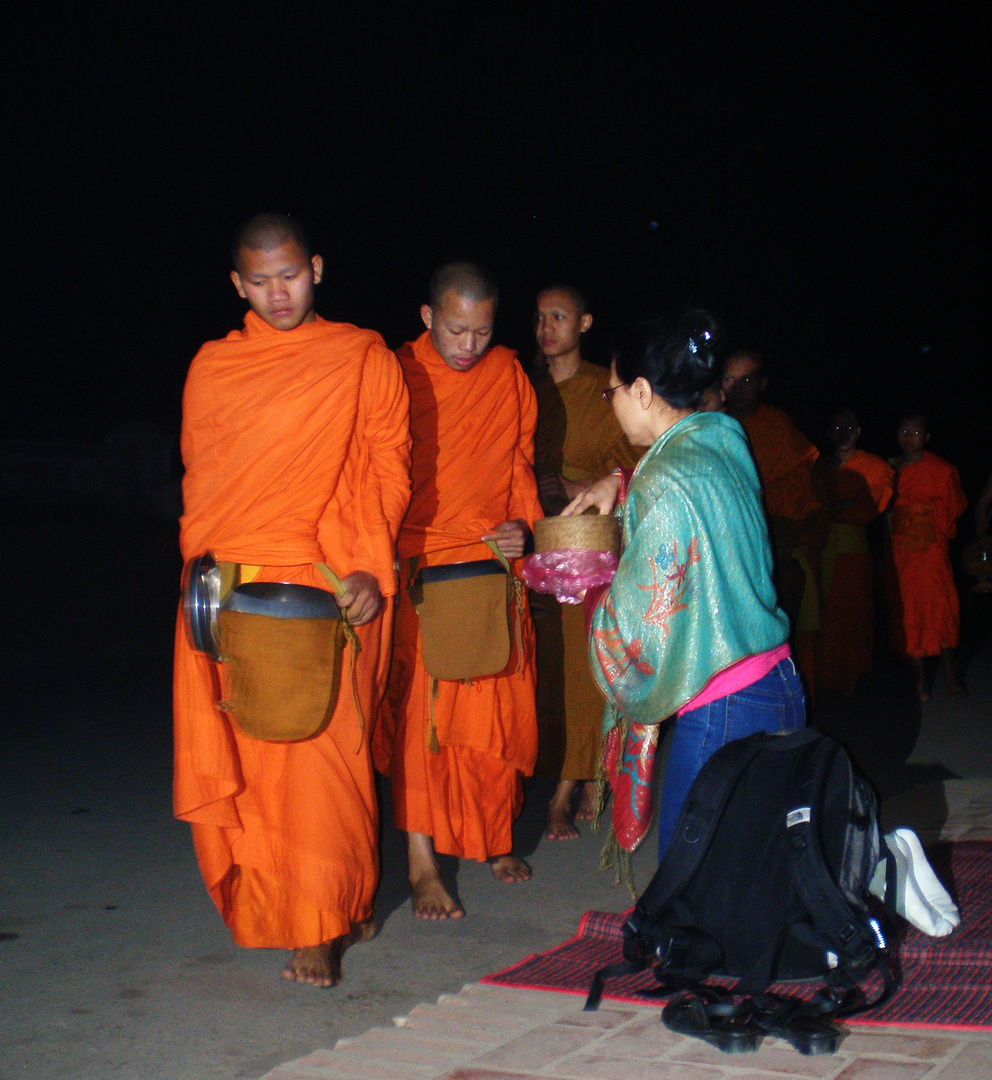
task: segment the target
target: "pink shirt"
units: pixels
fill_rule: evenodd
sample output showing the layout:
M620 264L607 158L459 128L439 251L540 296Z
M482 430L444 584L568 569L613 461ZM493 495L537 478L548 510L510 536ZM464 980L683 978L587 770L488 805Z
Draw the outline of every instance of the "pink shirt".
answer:
M782 660L791 656L789 644L786 642L774 649L743 658L710 678L701 691L680 708L677 715L704 706L738 691L742 690L763 678Z

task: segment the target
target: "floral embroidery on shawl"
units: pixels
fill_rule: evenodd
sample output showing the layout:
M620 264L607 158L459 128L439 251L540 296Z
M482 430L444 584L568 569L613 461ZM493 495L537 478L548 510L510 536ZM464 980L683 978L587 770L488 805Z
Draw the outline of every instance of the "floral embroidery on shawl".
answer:
M642 641L638 637L625 646L616 625L612 597L608 595L605 606L610 616L613 629L594 629L592 633L593 642L603 675L610 686L634 669L644 675L654 675L654 669L652 665L640 659L642 648Z
M678 562L678 540L673 541L670 563L662 567L664 582L658 583L658 561L649 558L653 579L651 585L637 585L638 589L652 592L651 600L641 622L660 627L666 639L669 633L669 620L678 611L687 609L688 604L683 602L683 597L689 585L687 578L688 568L701 560L698 550L698 537L694 536L689 544L684 562Z

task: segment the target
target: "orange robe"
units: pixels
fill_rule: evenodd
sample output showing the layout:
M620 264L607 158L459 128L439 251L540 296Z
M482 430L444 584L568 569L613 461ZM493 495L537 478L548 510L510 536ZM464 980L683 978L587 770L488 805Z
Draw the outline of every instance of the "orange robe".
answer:
M588 638L582 605L558 604L551 596L532 594L537 648L537 700L539 735L538 771L565 780L586 780L596 776L604 699L593 679L588 660ZM595 480L618 467L634 468L642 452L633 450L620 428L611 405L601 395L609 383L609 371L582 360L578 369L569 379L556 383L548 370L534 382L538 403L538 423L535 438L535 474L554 473L573 481ZM547 514L559 513L565 503L542 507Z
M740 420L747 434L761 481L766 510L769 517L797 521L805 519L821 508L812 483L811 471L820 453L783 410L762 402L752 414Z
M791 619L790 639L795 660L805 678L807 691L812 694L817 680L815 665L820 633L819 587L817 582L820 556L826 525L812 479L812 470L820 453L783 410L762 402L753 413L740 421L748 436L760 479L775 559L775 576L780 603Z
M500 675L463 682L440 681L434 705L438 752L429 751L429 678L421 658L418 618L405 588L398 599L388 705L374 735L375 766L391 778L395 821L399 829L430 835L438 852L480 860L511 852L511 825L522 806L522 776L531 773L537 755L533 627L525 603L522 658L514 643L507 668ZM426 333L397 352L410 392L413 445L413 496L397 542L402 565L415 556L420 567L493 558L493 553L479 538L499 523L520 518L531 524L541 516L532 466L536 408L535 394L511 351L496 345L469 371L457 372L442 361Z
M893 494L894 470L881 458L857 449L838 468L823 474L830 504L835 507L829 534L823 550L821 573L821 593L824 603L821 622L821 655L818 667L819 686L853 694L859 676L872 668L874 613L872 581L873 565L865 527L885 510Z
M256 580L293 582L328 588L313 563L324 560L341 578L360 569L374 574L385 596L395 595L394 542L409 496L408 398L398 363L376 333L318 319L290 331L275 330L249 311L243 329L203 346L191 364L183 399L184 512L180 538L184 560L210 550L217 559L260 567ZM174 802L175 816L190 822L198 861L209 892L237 943L245 946L295 948L327 942L369 917L378 876L377 809L368 738L345 678L330 725L317 737L294 743L265 742L242 735L217 706L224 668L191 648L181 624L176 635L174 694L175 747ZM388 599L384 615L357 630L362 645L357 669L358 695L369 718L386 685L392 602Z
M891 553L888 595L892 645L895 650L915 658L935 655L958 644L960 624L959 601L951 567L948 542L956 535L956 522L967 506L956 467L935 455L926 451L920 461L898 470L895 496L891 509Z

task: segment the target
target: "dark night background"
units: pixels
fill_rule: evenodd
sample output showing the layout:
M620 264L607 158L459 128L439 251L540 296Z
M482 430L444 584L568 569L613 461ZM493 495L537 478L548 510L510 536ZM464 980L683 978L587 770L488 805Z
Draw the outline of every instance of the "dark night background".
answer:
M931 413L934 450L957 464L972 502L992 469L989 378L989 5L947 0L917 4L819 3L710 5L594 3L234 3L101 5L42 1L7 14L0 77L3 212L0 495L7 518L0 656L0 992L16 1030L1 1034L31 1076L148 1075L248 1076L389 1018L512 959L504 948L540 949L565 936L576 896L492 915L494 950L485 953L485 913L437 952L435 981L420 982L415 936L386 939L369 975L348 966L346 994L304 1011L305 988L275 995L272 959L232 947L200 884L186 826L171 819L171 662L181 567L177 538L180 400L188 364L201 343L240 326L245 308L229 281L229 234L258 210L292 210L308 224L327 268L317 301L321 315L377 328L393 346L418 334L429 273L448 257L478 258L496 270L503 291L496 337L531 359L534 291L550 279L568 277L589 291L597 356L627 320L694 299L724 315L733 340L763 349L772 369L769 393L818 442L830 407L848 401L862 412L865 448L893 455L899 410L910 403ZM933 702L923 764L908 763L926 719L909 670L885 656L885 604L877 602L876 669L852 698L823 694L811 721L843 742L883 795L920 792L975 750L972 777L987 774L989 597L977 605L965 580L960 665L972 678L969 703ZM402 838L384 826L381 922L407 897ZM542 834L548 787L527 788L533 845ZM565 897L573 879L550 872ZM972 539L970 510L957 543Z
M228 236L241 219L260 209L290 209L307 221L329 268L317 302L321 314L378 328L392 346L417 334L426 279L439 260L464 254L492 265L504 287L498 338L530 357L533 291L548 278L566 275L589 289L602 349L611 328L638 314L693 298L722 312L735 337L764 349L773 368L771 398L792 411L818 440L828 405L847 399L863 411L866 447L892 454L898 408L919 401L932 413L933 449L958 463L972 498L992 465L988 442L988 9L977 5L739 5L736 14L695 4L655 4L651 16L634 15L634 5L565 4L295 6L215 3L184 19L162 4L104 13L92 4L33 9L8 36L5 230L6 434L11 439L95 441L124 424L144 421L177 433L182 379L197 345L240 324L243 306L228 283Z

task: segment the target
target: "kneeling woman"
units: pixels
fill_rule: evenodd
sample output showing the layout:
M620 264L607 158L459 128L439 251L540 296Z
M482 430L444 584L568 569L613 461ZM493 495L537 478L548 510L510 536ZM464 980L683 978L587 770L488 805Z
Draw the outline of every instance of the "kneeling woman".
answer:
M707 313L695 310L679 320L656 320L636 328L616 353L607 391L622 429L633 445L649 447L625 489L624 475L607 476L570 504L565 513L580 513L592 506L607 514L620 502L625 548L613 584L598 598L591 614L590 656L594 675L618 722L606 739L606 770L614 789L614 830L622 847L633 851L650 825L652 771L660 724L671 716L677 718L659 815L659 853L664 858L691 784L707 759L725 743L760 731L785 732L804 726L804 696L787 644L788 620L776 603L771 554L758 477L743 428L726 414L696 412L702 391L716 379L715 325Z

